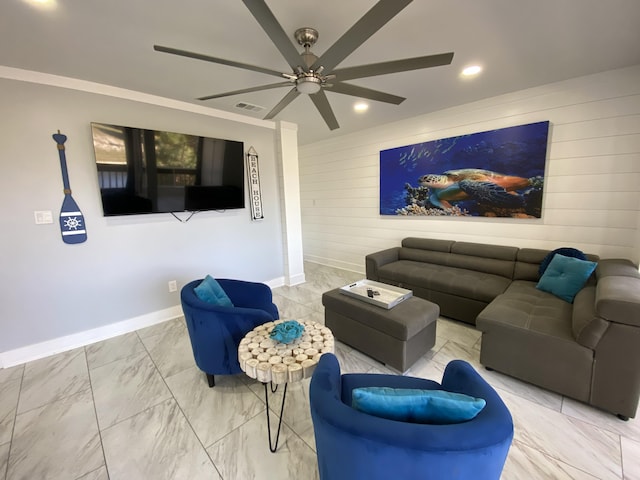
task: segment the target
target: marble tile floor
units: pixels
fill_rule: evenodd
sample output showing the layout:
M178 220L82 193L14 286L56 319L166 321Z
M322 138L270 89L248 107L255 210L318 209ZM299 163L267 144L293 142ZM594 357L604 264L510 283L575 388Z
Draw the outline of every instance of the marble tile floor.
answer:
M195 367L184 320L180 318L101 342L16 367L0 370L0 480L113 480L212 479L235 480L312 480L318 478L312 422L309 413L308 380L289 386L278 452L271 454L268 449L263 386L243 375L216 378L216 387L209 390L204 374ZM479 363L480 333L469 326L442 318L438 320L436 346L404 374L440 380L445 365L454 358L469 360L496 389L513 412L515 435L502 479L640 479L640 420L621 421L607 413L494 372L487 372ZM305 285L274 288L274 298L283 318L323 320L321 292L361 279L360 275L307 262ZM337 354L344 372L395 372L348 346L337 343ZM275 420L282 393L277 391L270 403Z

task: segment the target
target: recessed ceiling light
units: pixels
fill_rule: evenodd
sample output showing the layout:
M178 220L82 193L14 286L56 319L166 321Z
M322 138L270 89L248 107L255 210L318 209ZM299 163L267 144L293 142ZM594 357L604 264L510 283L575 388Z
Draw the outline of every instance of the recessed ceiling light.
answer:
M462 75L467 77L472 76L474 76L478 74L482 71L482 67L478 65L474 65L466 67L462 71Z
M56 7L56 0L24 0L25 2L34 6L38 8L45 9L52 9Z
M363 102L358 102L353 107L356 112L365 112L367 109L368 111L369 106L367 103Z

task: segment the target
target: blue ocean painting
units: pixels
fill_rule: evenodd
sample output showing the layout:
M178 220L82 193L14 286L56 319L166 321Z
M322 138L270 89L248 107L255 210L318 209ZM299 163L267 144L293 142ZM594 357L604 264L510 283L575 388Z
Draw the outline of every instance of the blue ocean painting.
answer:
M547 121L447 138L380 151L380 215L465 216L528 218L541 218L541 212L549 125Z

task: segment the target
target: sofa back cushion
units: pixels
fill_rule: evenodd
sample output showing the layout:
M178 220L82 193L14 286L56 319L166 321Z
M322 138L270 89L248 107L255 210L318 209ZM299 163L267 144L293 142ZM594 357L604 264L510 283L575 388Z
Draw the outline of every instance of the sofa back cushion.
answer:
M518 249L517 247L496 245L485 244L465 242L455 242L451 249L451 253L463 255L475 256L485 258L503 260L512 262L515 261Z
M527 248L520 248L517 254L513 280L523 280L535 282L538 282L540 278L539 271L540 265L545 258L550 252L550 250ZM596 255L590 254L586 254L586 260L594 262L598 262L600 258ZM593 274L587 284L592 286L595 282Z
M451 248L452 255L449 266L498 275L511 279L513 275L514 265L518 248L516 247L494 245L464 242L456 242Z
M501 246L475 243L413 238L407 238L402 241L402 245L397 256L402 260L409 260L440 265L498 275L511 279L518 247Z
M451 252L451 246L456 242L449 240L441 240L424 238L408 237L403 239L401 243L402 247L414 249L419 249L438 252Z
M411 248L400 247L398 254L398 260L408 260L446 266L448 265L451 254L439 251L435 251Z
M539 272L539 268L541 263L550 252L549 250L526 248L521 248L518 252L514 272L514 280L523 280L536 282L540 279Z

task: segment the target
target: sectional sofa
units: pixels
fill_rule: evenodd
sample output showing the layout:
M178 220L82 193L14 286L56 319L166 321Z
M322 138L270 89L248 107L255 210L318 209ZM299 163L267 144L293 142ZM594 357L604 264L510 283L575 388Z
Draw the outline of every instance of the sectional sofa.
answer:
M587 260L598 262L595 271L571 303L536 287L540 279L539 267L550 251L527 248L409 237L402 240L401 246L366 255L366 278L413 290L414 294L440 305L441 315L472 324L482 331L481 363L487 367L614 413L624 420L635 416L640 394L640 275L634 263L624 259L601 259L593 255L587 255Z

